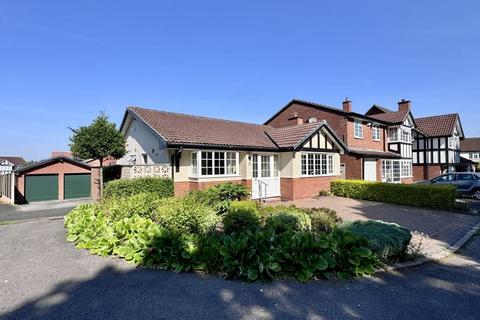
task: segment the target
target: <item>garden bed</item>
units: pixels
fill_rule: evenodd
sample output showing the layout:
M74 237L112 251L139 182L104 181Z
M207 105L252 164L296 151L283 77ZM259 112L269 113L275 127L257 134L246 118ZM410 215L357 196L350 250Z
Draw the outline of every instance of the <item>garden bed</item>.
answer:
M361 234L373 226L338 226L341 222L334 211L326 209L302 209L291 206L268 206L255 202L241 200L249 195L243 185L223 184L204 191L193 192L182 198L174 198L159 192L145 192L127 196L112 196L98 204L82 205L74 209L65 219L68 241L74 242L78 247L88 249L91 253L105 256L115 255L140 266L152 266L177 272L200 271L233 279L267 281L283 278L294 278L304 282L313 279L338 277L345 278L371 274L384 263L396 259L405 252L409 232L392 225L382 225L381 229L394 236L384 238L380 242ZM385 249L384 243L392 249Z

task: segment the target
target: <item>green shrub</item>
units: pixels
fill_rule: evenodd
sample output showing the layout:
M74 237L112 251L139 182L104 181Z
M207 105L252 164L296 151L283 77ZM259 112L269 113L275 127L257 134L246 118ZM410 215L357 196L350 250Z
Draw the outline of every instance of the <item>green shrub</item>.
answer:
M455 203L456 193L455 186L435 185L407 184L399 184L372 182L356 180L336 180L331 183L331 190L334 195L344 197L397 204L420 207L438 209L444 209L448 210L452 209Z
M220 219L212 208L188 198L165 198L158 201L153 217L154 221L158 222L161 226L174 233L187 234L192 234L205 233L211 230L213 230Z
M338 216L336 211L328 208L312 208L303 210L307 213L311 220L311 230L314 232L331 232L338 224L342 222L342 219Z
M248 197L249 193L248 189L244 185L229 182L228 183L224 183L213 186L205 190L194 190L187 193L186 197L210 206L213 207L218 214L223 214L228 211L230 206L231 202L244 200Z
M152 220L135 214L126 218L105 213L103 205L94 204L78 206L65 217L65 225L67 229L67 240L75 243L77 247L88 249L92 254L105 255L116 255L138 265L151 266L177 272L184 272L198 270L214 274L221 274L228 278L256 281L256 280L269 281L274 279L295 278L304 282L314 278L347 277L371 274L380 263L376 255L368 247L368 241L343 230L335 228L329 233L314 233L288 229L281 233L277 233L271 228L258 228L244 232L234 232L230 234L215 232L187 233L201 228L196 226L183 233L176 228L180 222L175 221L173 231L163 227ZM209 217L218 218L212 209L191 200L169 198L160 200L159 208L166 208L165 212L169 210L171 215L187 215L184 211L187 207L192 208L193 215L202 215L205 208L210 210ZM232 212L238 211L255 212L254 208L250 203L232 205ZM296 208L287 207L292 215ZM208 230L214 224L208 223Z
M163 197L159 194L155 193L142 193L131 196L119 198L109 198L102 200L101 207L105 214L109 216L114 220L131 217L135 215L138 215L142 217L151 218L153 217L153 213L157 206L157 202Z
M118 198L131 196L136 194L145 193L155 193L163 197L168 197L173 196L173 182L171 179L159 178L138 178L134 179L126 179L114 180L107 183L104 189L103 194L104 198Z
M261 225L259 213L255 202L245 201L238 201L231 204L228 212L224 215L223 220L223 228L225 233L230 234L234 232L244 232L248 230L253 231L259 229Z
M357 221L343 224L341 228L357 236L367 239L369 243L368 246L371 250L377 254L382 261L390 261L397 260L405 254L412 236L409 230L396 224L379 221L372 221Z
M293 206L285 207L287 206L274 206L270 207L266 207L262 208L262 212L265 220L265 227L275 230L278 234L289 230L304 231L311 230L311 220L307 213L302 209L297 208Z

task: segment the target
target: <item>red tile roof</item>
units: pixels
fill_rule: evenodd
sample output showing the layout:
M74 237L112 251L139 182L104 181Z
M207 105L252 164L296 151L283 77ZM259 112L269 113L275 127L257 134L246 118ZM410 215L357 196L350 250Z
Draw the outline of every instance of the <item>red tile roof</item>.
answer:
M21 166L26 164L27 163L22 157L8 156L0 156L0 160L6 160L13 164L13 165L17 166Z
M300 125L284 127L280 128L272 128L267 130L267 134L271 137L280 148L291 148L296 146L300 142L311 135L323 125L326 123L322 122L317 122L315 123L308 123Z
M464 152L480 152L480 137L475 137L477 138L466 138L462 141L461 142L461 151Z
M369 115L369 117L382 121L386 122L390 124L394 124L403 123L403 122L407 117L409 113L408 109L403 111L393 111L371 115Z
M276 128L270 126L203 117L148 109L136 107L128 107L128 111L130 111L144 122L166 141L167 145L172 146L193 146L197 147L206 146L224 148L237 148L257 150L267 150L290 149L296 147L322 126L327 126L328 130L331 131L325 122L307 123L295 126Z
M433 137L449 136L453 134L456 123L459 116L456 112L455 114L450 114L435 116L419 118L415 119L418 129L428 136Z
M350 152L354 154L377 157L384 158L401 158L401 155L397 153L386 151L366 150L351 148L350 147Z
M154 130L170 145L183 145L212 146L234 148L245 148L273 150L278 148L265 132L271 129L273 127L262 125L225 120L154 110L135 107L129 107L127 108L139 117L149 126Z

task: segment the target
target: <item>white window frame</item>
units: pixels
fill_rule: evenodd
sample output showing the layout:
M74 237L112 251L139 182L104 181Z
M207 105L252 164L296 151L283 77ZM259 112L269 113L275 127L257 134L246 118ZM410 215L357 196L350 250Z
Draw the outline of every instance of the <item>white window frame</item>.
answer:
M375 141L380 141L381 139L381 134L380 127L376 125L372 125L372 140Z
M480 153L476 152L472 152L471 154L470 152L470 158L473 160L479 160L480 158Z
M334 154L324 153L307 152L301 153L301 157L300 168L301 176L305 177L326 176L335 176L335 163Z
M412 160L382 160L382 182L395 183L400 183L402 178L409 178L413 177L413 173Z
M354 138L361 139L363 139L363 125L362 121L358 120L354 120ZM356 131L359 129L359 132Z
M391 142L399 142L399 128L397 127L393 127L395 128L389 128L388 131L388 141Z
M190 166L190 176L195 177L200 177L204 178L213 177L236 177L240 176L239 169L239 151L211 150L197 150L192 152L192 156ZM202 153L212 153L212 174L202 174ZM217 152L224 153L223 162L224 174L215 174L215 153ZM228 161L232 161L233 159L227 157L230 153L235 155L235 173L232 174L228 173ZM194 156L196 159L196 168L193 168L194 164Z

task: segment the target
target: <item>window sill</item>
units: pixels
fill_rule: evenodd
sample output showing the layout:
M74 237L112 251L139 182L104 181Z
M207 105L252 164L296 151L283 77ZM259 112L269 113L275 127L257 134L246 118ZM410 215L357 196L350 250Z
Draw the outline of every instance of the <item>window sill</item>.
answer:
M331 177L338 176L340 175L332 174L329 174L325 175L302 175L299 177L304 178L308 178L312 177L310 178L321 177Z
M193 175L189 176L189 179L194 179L198 180L205 179L212 179L217 178L221 179L236 178L241 178L241 176L239 175L211 175L205 176L207 175L199 176L191 176Z
M365 138L361 137L354 136L354 139L362 140Z

